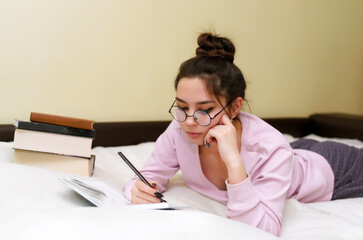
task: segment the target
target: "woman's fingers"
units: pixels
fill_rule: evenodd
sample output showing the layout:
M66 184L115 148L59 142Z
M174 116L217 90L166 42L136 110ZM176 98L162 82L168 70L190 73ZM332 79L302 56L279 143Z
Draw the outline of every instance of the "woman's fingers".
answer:
M218 125L216 125L210 129L209 130L204 139L204 144L209 147L211 146L209 145L220 140L225 136L234 132L234 127L231 121L227 115L223 115L219 121Z
M160 199L155 196L152 196L148 194L141 192L137 192L136 194L132 195L132 203L135 204L144 204L155 203L159 203L161 202Z
M223 125L221 124L228 125L233 125L232 123L232 119L229 118L228 115L224 114L226 115L223 115L220 119L219 125Z
M154 185L152 184L154 183L155 187L156 188L152 188L147 185L140 180L139 180L135 182L134 186L131 190L131 199L133 204L137 204L154 203L160 203L160 199L156 196L162 196L157 190L157 185L154 181L150 184Z

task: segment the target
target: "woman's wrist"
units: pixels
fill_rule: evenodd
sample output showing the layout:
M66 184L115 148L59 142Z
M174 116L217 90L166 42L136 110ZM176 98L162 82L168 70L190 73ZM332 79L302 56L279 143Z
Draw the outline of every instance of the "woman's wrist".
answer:
M245 180L248 176L246 172L244 164L241 158L239 158L239 161L232 161L226 164L227 169L228 173L228 180L229 184L237 184Z

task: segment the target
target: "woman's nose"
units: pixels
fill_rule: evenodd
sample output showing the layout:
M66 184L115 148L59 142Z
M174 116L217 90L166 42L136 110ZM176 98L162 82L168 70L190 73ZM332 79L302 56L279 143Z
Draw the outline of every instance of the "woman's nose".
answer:
M185 119L185 124L189 126L198 125L194 119L194 117L192 116L187 116L186 121Z

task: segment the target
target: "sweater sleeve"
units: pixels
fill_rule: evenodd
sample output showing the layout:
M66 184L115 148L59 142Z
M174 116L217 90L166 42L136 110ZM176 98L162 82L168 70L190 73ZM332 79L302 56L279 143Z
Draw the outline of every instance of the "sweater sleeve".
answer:
M157 139L154 149L143 168L139 172L149 181L156 181L158 184L159 191L162 192L166 189L169 179L179 170L179 166L176 155L175 147L175 143L173 135L173 130L170 125L167 130ZM127 199L131 201L131 189L134 185L138 179L136 176L133 178L124 185L124 194Z
M292 158L293 154L292 149L287 146L279 146L266 156L261 156L261 159L255 159L258 163L251 172L246 180L240 183L232 185L226 181L228 195L227 212L227 217L257 227L277 236L280 234L282 215L287 193L290 186L292 173Z

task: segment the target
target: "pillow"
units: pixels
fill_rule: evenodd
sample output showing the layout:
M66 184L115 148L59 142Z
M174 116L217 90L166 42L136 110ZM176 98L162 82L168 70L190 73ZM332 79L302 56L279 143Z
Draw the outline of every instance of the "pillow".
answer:
M303 138L312 139L320 142L323 141L333 141L338 142L352 146L358 148L362 148L363 146L363 142L357 139L340 138L336 138L324 137L313 134L309 134L309 135L303 137ZM289 134L283 134L283 135L289 143L299 139L301 138L297 138Z
M314 134L310 134L302 138L306 138L311 139L321 142L322 141L333 141L345 144L358 148L362 148L363 146L363 142L357 139L339 138L334 138L322 137Z
M8 163L13 162L14 151L13 148L13 142L0 142L0 163Z
M92 149L92 154L96 155L95 168L94 173L92 177L100 179L112 187L118 189L123 189L124 183L132 178L135 174L120 157L117 152L121 151L137 169L141 169L152 152L154 148L155 142L146 142L141 144L125 146L109 147L96 147Z

